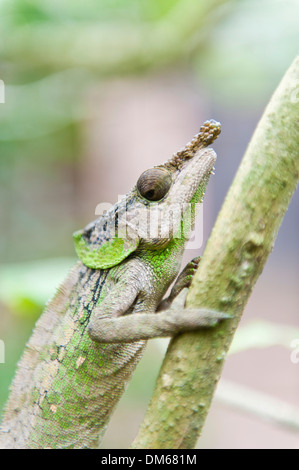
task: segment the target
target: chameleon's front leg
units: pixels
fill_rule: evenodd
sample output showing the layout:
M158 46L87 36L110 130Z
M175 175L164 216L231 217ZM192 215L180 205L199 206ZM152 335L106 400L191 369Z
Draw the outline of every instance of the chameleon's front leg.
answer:
M141 340L146 340L158 337L168 337L176 334L201 328L214 326L222 319L230 318L230 315L217 311L206 309L184 309L185 300L188 289L184 289L175 300L170 308L159 313L139 313L116 318L103 317L88 330L91 337L94 341L105 343L128 343Z
M158 313L133 313L129 315L124 314L131 308L138 297L138 284L133 289L132 284L116 286L100 307L101 313L93 315L93 319L89 326L88 331L93 340L102 343L119 343L132 342L142 340L146 340L157 337L168 337L185 331L189 331L204 327L210 327L215 325L221 320L230 317L227 314L213 310L207 309L185 309L184 307L189 285L196 269L199 259L197 258L188 264L179 276L168 298L160 303L158 307ZM123 302L120 292L127 292ZM172 302L170 308L162 309L168 306Z

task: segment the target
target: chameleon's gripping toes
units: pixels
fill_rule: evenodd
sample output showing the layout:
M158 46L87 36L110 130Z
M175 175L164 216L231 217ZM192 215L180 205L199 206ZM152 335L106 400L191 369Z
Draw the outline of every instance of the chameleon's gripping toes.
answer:
M175 154L166 162L142 173L133 189L103 216L74 234L76 250L80 260L72 270L40 318L28 343L14 379L0 430L0 448L77 448L96 447L105 429L110 416L143 352L145 339L213 325L226 316L210 310L184 309L186 292L199 260L189 263L179 276L168 298L163 300L165 293L178 274L185 245L192 231L198 204L202 199L216 160L216 153L207 147L220 134L220 124L212 120L204 123L199 132L187 146Z

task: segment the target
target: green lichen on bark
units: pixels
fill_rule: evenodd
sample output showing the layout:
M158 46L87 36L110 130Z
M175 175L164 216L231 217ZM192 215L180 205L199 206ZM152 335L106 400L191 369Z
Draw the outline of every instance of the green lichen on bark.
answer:
M192 283L187 299L187 307L205 307L227 312L233 315L233 319L224 322L213 329L180 335L171 341L159 375L154 393L139 433L133 444L134 448L193 448L199 436L209 409L215 388L221 373L225 357L245 306L254 285L259 276L274 245L277 233L298 181L299 173L299 57L297 57L287 72L270 101L258 125L218 217L197 272Z

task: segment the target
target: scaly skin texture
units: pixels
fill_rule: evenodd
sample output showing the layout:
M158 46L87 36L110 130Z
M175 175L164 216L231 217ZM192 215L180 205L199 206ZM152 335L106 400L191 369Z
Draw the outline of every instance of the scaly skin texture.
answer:
M3 424L1 445L5 448L58 448L95 447L109 417L109 413L123 391L126 382L129 378L132 370L140 357L143 347L141 342L123 346L100 344L91 340L86 329L92 310L101 300L110 283L111 273L103 270L91 270L79 262L69 275L62 288L50 304L37 324L34 333L27 345L25 353L19 365L12 392L7 407Z
M135 231L131 231L126 249L117 251L117 260L111 262L115 240L109 233L109 223L115 218L122 224L121 207L132 208L129 215L130 228L134 227L134 219L139 219L133 209L142 205L142 198L135 187L123 202L116 204L106 219L93 222L86 229L75 234L75 240L81 261L76 264L39 320L24 352L16 373L0 430L0 448L88 448L97 447L106 427L111 414L144 350L145 341L135 339L141 337L145 339L214 323L216 319L208 320L199 317L197 326L193 324L194 311L189 313L189 320L178 329L170 325L176 319L171 310L159 311L171 302L162 301L163 296L178 274L184 247L188 237L185 229L184 236L176 237L171 233L168 238L159 239L143 238ZM171 175L172 186L163 198L154 204L159 207L163 216L169 208L169 202L191 202L192 206L201 200L215 161L214 151L202 149L219 134L219 125L212 120L205 124L196 138L163 166ZM186 281L180 277L170 296L171 301L190 281L190 269L186 269ZM136 328L133 333L130 322L130 318L135 319ZM150 315L148 325L143 322L144 314ZM160 325L154 323L156 318L165 319ZM194 214L187 231L190 235Z

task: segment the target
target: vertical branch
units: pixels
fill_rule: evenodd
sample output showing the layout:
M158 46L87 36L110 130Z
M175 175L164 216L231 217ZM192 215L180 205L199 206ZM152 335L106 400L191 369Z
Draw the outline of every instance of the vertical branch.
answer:
M199 436L209 409L216 385L221 373L225 357L251 291L274 245L277 233L298 181L299 174L299 58L298 56L281 81L256 129L237 174L218 217L187 298L187 307L205 307L227 312L233 315L233 319L224 321L217 327L181 335L174 338L170 344L159 375L154 393L138 435L133 444L134 448L193 448Z

